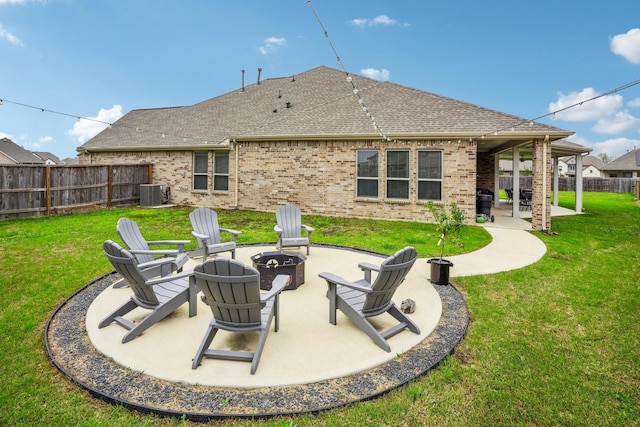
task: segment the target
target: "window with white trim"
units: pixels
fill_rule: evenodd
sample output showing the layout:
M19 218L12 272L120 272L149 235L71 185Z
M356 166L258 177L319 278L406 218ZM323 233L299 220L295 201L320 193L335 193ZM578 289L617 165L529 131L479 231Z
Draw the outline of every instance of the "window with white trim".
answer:
M379 155L377 150L357 150L357 197L366 198L378 198L378 166L379 162L378 159Z
M442 201L442 179L443 175L442 158L442 151L436 150L419 150L417 159L418 167L418 200L425 200Z
M388 199L394 199L409 200L409 151L405 150L400 151L390 150L387 152L386 197Z
M213 187L214 191L229 191L229 152L222 152L216 151L214 153L213 176Z
M208 152L194 152L193 161L193 190L208 190Z

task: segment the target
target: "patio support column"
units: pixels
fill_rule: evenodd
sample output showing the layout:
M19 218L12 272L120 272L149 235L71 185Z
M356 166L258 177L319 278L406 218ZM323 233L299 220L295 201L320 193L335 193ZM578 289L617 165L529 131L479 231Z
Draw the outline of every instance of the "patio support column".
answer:
M575 178L575 212L581 213L583 209L583 181L582 172L583 162L582 155L579 154L575 156L576 161Z
M555 206L558 206L558 202L559 198L558 194L559 190L559 158L554 156L553 161L553 200L552 204Z
M551 187L551 142L546 138L543 140L539 139L533 141L533 184L532 188L533 192L531 209L532 211L532 229L539 231L549 231L551 226L551 215L549 191Z
M499 154L495 154L494 157L494 193L495 191L494 198L494 207L498 207L500 203L499 197L500 191L500 171L499 158Z
M520 216L519 208L520 202L520 174L519 151L519 147L514 147L512 155L512 215L513 218L519 218Z

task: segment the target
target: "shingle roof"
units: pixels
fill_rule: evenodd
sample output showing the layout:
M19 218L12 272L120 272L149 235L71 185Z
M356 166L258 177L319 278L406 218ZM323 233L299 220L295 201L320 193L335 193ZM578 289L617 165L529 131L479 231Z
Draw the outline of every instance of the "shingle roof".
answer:
M42 160L46 162L48 159L56 164L61 164L63 163L58 157L53 154L49 152L39 151L37 151L32 154L34 154Z
M8 157L12 159L19 164L40 164L44 163L41 159L36 156L31 152L14 143L14 142L7 138L2 138L0 141L0 151Z
M627 170L631 171L636 170L640 170L640 149L636 149L627 153L608 163L601 169L606 170L615 170L619 171L623 170Z
M355 136L365 138L379 138L371 119L366 115L345 73L325 66L321 66L294 76L267 79L190 106L139 110L133 110L82 146L79 150L115 148L157 148L219 144L229 138L238 140L261 139L351 138ZM360 97L380 128L391 138L477 136L513 128L512 133L530 134L557 133L567 137L571 132L536 122L530 123L525 119L431 93L388 82L382 82L359 76L351 75Z

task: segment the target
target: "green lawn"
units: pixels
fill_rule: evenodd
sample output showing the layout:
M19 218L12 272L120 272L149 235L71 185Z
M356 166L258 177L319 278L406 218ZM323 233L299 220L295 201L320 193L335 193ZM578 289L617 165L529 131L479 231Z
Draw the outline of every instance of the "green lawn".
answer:
M238 420L221 421L219 425L327 426L366 425L582 425L597 426L640 425L640 210L630 194L584 193L585 214L553 219L551 235L536 233L547 245L547 254L536 264L516 271L456 279L456 284L466 297L472 319L464 342L436 370L381 398L314 415L289 416L262 421ZM115 223L122 215L137 221L147 239L190 239L189 208L161 209L117 209L48 218L0 221L0 399L0 425L192 425L185 421L144 415L94 399L58 372L47 359L43 339L44 325L55 308L78 289L111 269L101 250L102 240L117 239ZM438 254L437 239L432 224L346 219L309 216L304 221L317 228L313 241L354 246L388 254L406 245L414 245L422 257ZM239 212L219 212L221 226L243 230L239 243L275 242L273 213ZM490 238L481 227L464 227L460 246L447 246L447 255L472 250L486 244ZM573 193L559 193L562 206L572 207Z

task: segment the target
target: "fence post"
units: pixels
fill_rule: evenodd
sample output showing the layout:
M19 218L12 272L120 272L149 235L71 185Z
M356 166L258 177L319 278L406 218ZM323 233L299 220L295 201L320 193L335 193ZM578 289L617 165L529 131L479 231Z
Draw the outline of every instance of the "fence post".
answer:
M112 207L113 187L113 167L112 165L108 165L108 177L107 192L108 190L107 199L107 207L110 208Z
M46 165L45 170L45 199L46 209L45 213L47 217L51 215L51 167Z
M153 183L152 176L153 166L154 165L150 164L148 166L148 184L152 184Z

